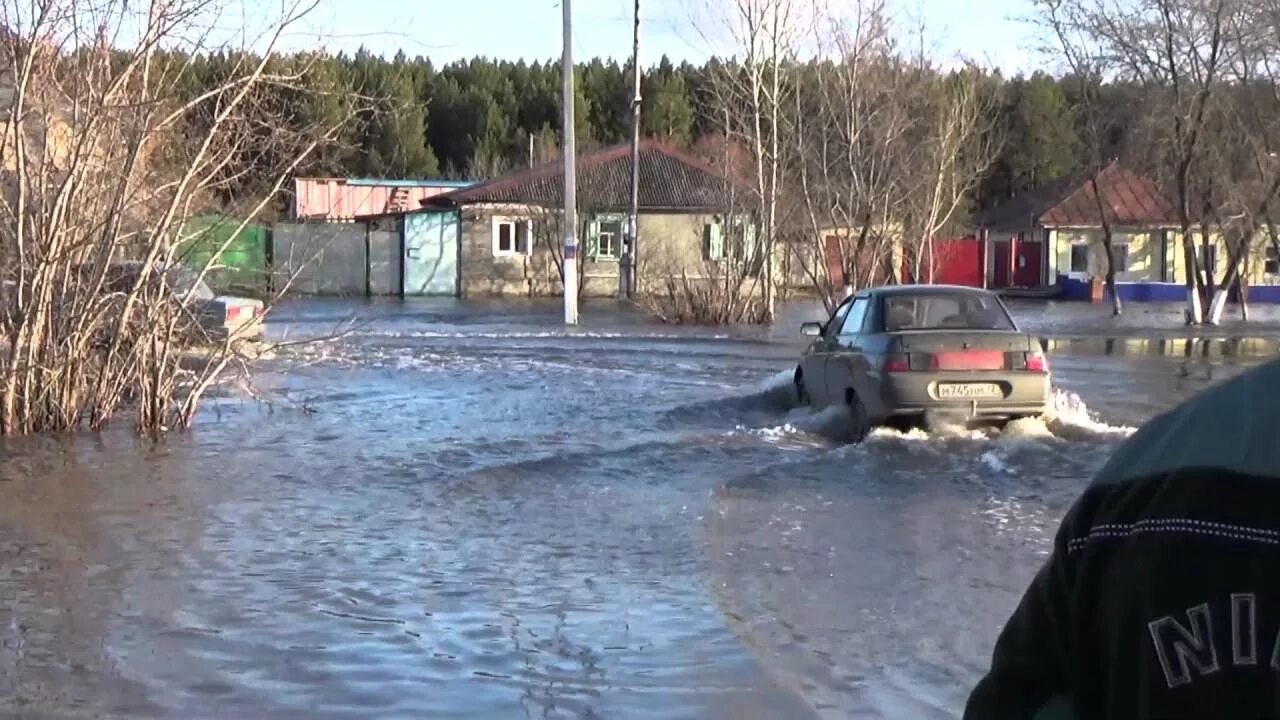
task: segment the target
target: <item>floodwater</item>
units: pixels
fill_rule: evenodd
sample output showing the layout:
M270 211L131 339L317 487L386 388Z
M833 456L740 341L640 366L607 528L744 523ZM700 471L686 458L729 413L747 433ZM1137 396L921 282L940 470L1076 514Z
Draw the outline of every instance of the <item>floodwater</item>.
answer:
M774 330L668 328L608 306L586 306L583 326L565 330L556 304L350 304L312 301L281 308L269 330L285 343L344 331L328 341L283 347L212 406L192 433L147 446L120 428L98 436L8 441L0 468L0 717L270 718L955 718L988 659L995 635L1048 549L1056 524L1089 476L1136 425L1188 395L1277 353L1280 317L1256 307L1254 320L1193 337L1178 325L1178 308L1135 306L1118 322L1092 306L1015 305L1018 320L1046 338L1059 387L1079 399L1050 418L991 433L878 431L860 447L831 441L840 418L791 407L788 376L803 342L795 327L818 314L812 306L791 306Z

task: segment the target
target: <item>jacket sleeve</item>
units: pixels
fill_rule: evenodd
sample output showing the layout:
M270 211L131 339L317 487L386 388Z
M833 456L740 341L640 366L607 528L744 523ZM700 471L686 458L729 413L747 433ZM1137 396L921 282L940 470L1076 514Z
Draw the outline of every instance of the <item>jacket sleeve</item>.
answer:
M990 669L971 693L963 715L964 720L1044 720L1070 717L1068 700L1071 684L1073 569L1068 547L1083 498L1068 514L1058 532L1052 553L1035 577L997 639Z

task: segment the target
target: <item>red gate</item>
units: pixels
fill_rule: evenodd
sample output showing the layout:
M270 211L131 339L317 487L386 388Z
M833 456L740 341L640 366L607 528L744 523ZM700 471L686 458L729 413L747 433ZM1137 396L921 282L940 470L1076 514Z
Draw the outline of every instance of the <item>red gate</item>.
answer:
M1041 269L1043 262L1043 243L1039 241L1026 240L1020 238L1015 252L1016 264L1013 275L1013 284L1018 287L1038 287L1042 285Z

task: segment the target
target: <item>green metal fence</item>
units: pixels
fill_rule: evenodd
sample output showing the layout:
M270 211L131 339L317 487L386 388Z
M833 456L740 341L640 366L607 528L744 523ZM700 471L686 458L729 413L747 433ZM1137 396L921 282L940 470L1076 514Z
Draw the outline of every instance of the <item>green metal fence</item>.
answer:
M266 293L268 286L267 250L270 240L270 231L265 225L249 223L237 232L242 220L217 214L210 214L189 219L181 229L179 255L183 264L199 272L213 259L212 266L206 276L206 281L212 289L219 292Z

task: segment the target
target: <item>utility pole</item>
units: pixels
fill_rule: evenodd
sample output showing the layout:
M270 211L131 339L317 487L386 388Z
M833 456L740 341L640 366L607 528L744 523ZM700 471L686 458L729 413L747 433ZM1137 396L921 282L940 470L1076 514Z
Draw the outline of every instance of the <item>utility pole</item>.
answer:
M640 135L641 89L641 73L639 61L640 21L640 0L635 0L632 61L633 67L632 129L631 150L631 171L630 202L627 235L620 267L620 297L631 298L635 288L638 228L639 147Z
M576 152L574 111L575 97L573 77L571 0L561 0L563 13L563 48L562 65L563 87L563 136L562 147L564 174L564 186L563 233L564 241L562 265L563 269L564 315L566 325L575 325L579 322L577 302L577 273Z

